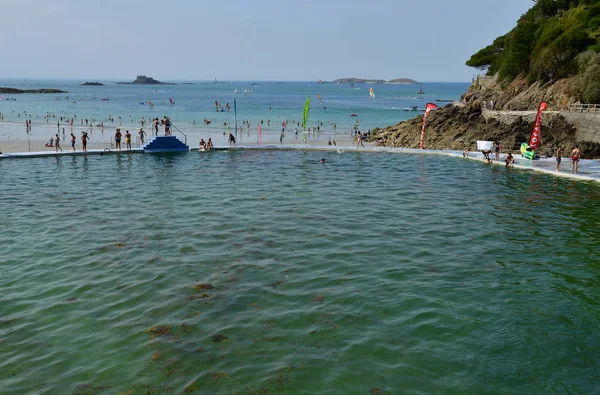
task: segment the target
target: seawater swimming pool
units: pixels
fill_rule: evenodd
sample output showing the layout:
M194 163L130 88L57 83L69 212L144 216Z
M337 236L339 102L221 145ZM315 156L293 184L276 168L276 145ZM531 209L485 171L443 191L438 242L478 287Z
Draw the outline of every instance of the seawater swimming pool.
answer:
M594 392L599 370L598 309L600 187L595 183L570 180L440 156L377 153L246 150L172 155L128 154L0 160L0 307L0 393L121 393L302 393L495 392Z

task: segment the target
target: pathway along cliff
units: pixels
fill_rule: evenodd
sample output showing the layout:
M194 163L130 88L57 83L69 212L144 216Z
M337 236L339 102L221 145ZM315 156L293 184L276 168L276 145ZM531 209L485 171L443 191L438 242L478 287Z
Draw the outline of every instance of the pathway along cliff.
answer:
M583 141L574 124L567 121L558 110L564 110L571 101L565 93L568 87L547 86L542 88L536 83L531 86L521 85L516 89L513 85L501 90L495 81L490 81L484 86L476 81L461 98L461 105L450 104L429 113L424 139L424 148L429 149L476 150L476 140L499 141L503 147L503 152L517 153L521 143L529 141L534 124L534 116L512 116L509 120L501 116L504 110L531 110L536 108L542 98L549 98L549 111L543 113L542 122L541 144L538 151L541 156L552 155L555 145L565 146L565 156L575 144L579 144L584 158L600 158L600 141ZM394 126L372 130L369 140L387 146L397 147L418 148L423 115L419 115L415 118L401 122ZM494 110L484 116L484 107L495 99ZM600 113L594 116L600 123ZM495 118L493 113L499 114Z

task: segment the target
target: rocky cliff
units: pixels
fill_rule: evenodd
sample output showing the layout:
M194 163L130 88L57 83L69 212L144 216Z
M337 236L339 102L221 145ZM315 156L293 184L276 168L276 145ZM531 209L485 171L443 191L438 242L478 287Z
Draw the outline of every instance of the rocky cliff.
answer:
M536 83L528 87L524 81L516 80L504 87L492 77L485 77L474 82L461 99L461 104L449 104L428 114L423 147L430 149L442 149L463 150L467 148L476 149L476 140L500 141L505 151L519 152L520 143L529 141L534 122L532 116L514 116L511 123L500 117L483 117L484 108L492 106L496 111L535 111L540 101L545 100L549 103L548 111L564 109L574 101L569 94L572 82L568 80L561 80L552 85L542 86ZM540 155L551 154L556 145L564 146L568 150L576 144L579 144L585 158L600 158L600 146L599 142L578 141L576 137L577 128L557 112L544 114L542 124L542 142L538 151ZM423 115L386 128L372 130L370 141L383 143L387 146L418 148Z
M494 110L515 110L519 111L532 110L536 110L540 102L544 100L548 103L548 110L564 110L568 108L568 105L577 102L573 97L575 78L567 78L559 80L551 84L542 84L536 82L529 86L524 78L518 78L510 83L505 83L498 81L496 77L487 77L481 76L476 79L462 98L465 103L476 106L484 106L485 103L489 108L489 103L492 101Z

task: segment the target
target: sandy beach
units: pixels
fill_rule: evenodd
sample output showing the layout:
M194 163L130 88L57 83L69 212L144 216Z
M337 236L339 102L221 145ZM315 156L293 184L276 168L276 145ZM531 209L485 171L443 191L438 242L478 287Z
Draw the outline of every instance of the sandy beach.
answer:
M44 146L57 132L56 125L33 124L28 133L24 125L4 122L0 124L0 152L5 153L36 152L55 152L56 148ZM115 149L112 141L116 128L112 127L108 128L66 127L64 129L64 135L61 126L59 135L62 151L72 151L70 140L71 131L76 137L76 151L82 151L81 136L83 131L88 132L89 140L87 146L88 150L96 150ZM348 134L330 134L322 133L317 136L311 134L304 143L301 131L296 138L293 128L284 133L283 145L303 145L320 146L327 145L329 140L335 140L337 145L353 145L353 138ZM187 144L192 148L198 148L200 139L207 141L211 137L215 146L228 146L228 134L216 129L211 131L202 131L186 130L184 135L176 131L172 134L181 140L187 139ZM238 145L253 146L258 146L259 142L256 130L246 131L238 134L237 141ZM280 132L263 132L263 144L280 144ZM139 129L129 129L132 135L132 148L141 148L138 132ZM150 128L146 127L146 142L150 137ZM123 137L121 148L125 148L125 142ZM158 135L165 135L161 128ZM126 128L120 128L124 136Z

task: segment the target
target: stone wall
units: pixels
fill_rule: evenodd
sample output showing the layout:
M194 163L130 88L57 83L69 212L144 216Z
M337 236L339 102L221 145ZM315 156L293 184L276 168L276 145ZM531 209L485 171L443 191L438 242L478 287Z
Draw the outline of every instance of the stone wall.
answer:
M482 109L482 114L486 121L486 122L490 119L495 119L504 124L509 125L520 118L527 122L534 122L536 117L537 111L499 111ZM558 115L563 113L556 111L543 111L543 119L549 120Z
M481 88L488 88L495 84L496 82L496 78L495 76L491 76L479 75L476 81L477 85Z
M600 143L600 113L588 113L566 112L561 112L561 115L564 116L567 121L573 124L577 128L576 137L578 141L585 141L589 142Z
M587 142L600 143L600 113L587 113L560 111L544 111L543 116L543 120L550 120L554 117L560 115L564 117L567 121L575 126L577 130L576 135L577 141ZM495 119L499 121L503 124L509 125L521 118L525 121L530 123L534 122L537 111L496 111L483 109L482 114L486 121L490 119Z

